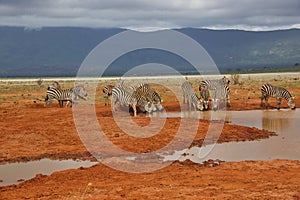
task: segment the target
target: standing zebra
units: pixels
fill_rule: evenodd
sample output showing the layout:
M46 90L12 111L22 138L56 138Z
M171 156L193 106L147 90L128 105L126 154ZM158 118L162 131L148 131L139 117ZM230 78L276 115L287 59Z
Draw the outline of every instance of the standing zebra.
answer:
M151 102L147 101L147 99L136 92L131 93L123 89L123 88L116 87L112 89L112 108L114 112L116 110L115 107L115 106L117 102L120 102L121 105L126 106L131 106L134 112L134 116L137 116L137 110L136 106L138 105L142 111L143 110L144 110L148 112L152 112L153 106L152 108L153 104Z
M51 108L52 106L52 100L55 99L59 102L60 107L63 107L63 102L66 101L66 107L68 107L69 102L75 103L77 99L81 99L86 100L87 95L88 95L84 87L82 86L75 86L75 87L68 89L60 90L62 89L54 88L48 88L46 95L44 106L45 108L48 102L49 103Z
M196 110L203 110L203 104L202 100L199 100L194 91L192 86L190 82L186 81L184 82L183 82L181 86L183 94L183 103L188 103L188 107L190 111L192 108Z
M228 86L226 85L217 88L213 94L212 99L213 110L216 110L220 108L220 103L223 102L224 102L224 104L225 108L227 103L229 107L231 106L230 101L230 90Z
M277 108L279 111L282 98L286 99L287 101L288 106L292 109L295 109L294 97L284 88L271 85L272 84L264 84L263 86L262 84L261 91L262 95L261 98L261 102L260 106L262 107L263 103L263 100L265 100L265 105L267 109L268 107L268 101L269 97L273 97L276 98L277 102Z
M157 108L160 112L161 111L163 110L162 101L158 93L152 88L151 88L149 84L143 83L139 85L135 90L136 91L142 95L146 97L147 100L153 102L151 103L156 103L156 106L153 111L156 111Z
M112 94L112 89L115 87L112 85L105 85L103 89L104 96L105 100L105 106L108 106L109 104L109 98Z
M59 90L61 89L51 88L47 90L44 106L45 108L48 102L49 103L51 108L52 106L52 100L55 99L59 102L59 106L62 107L63 107L63 101L67 101L67 105L68 105L68 101L71 101L72 103L73 97L73 91L71 89Z

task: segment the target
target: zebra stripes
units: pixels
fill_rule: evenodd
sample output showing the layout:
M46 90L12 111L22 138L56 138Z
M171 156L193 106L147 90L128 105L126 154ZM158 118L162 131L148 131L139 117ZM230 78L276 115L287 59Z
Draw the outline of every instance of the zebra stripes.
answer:
M143 83L139 85L135 90L137 92L141 95L145 97L149 101L156 104L154 110L152 111L156 111L157 108L160 112L161 111L163 110L162 101L158 93L152 88L151 88L149 84L148 84Z
M149 113L153 111L153 105L151 102L147 101L147 99L136 91L132 93L131 93L128 91L123 89L123 88L116 87L112 89L112 108L114 112L116 111L115 107L117 102L118 102L123 106L131 106L134 112L134 116L137 116L137 104L141 110L149 112Z
M279 111L282 98L286 99L287 101L288 106L292 109L293 109L297 108L295 106L294 99L288 90L285 89L285 88L274 86L270 84L263 84L261 88L261 95L262 93L261 99L261 103L260 105L262 108L263 104L263 100L265 100L265 105L267 109L268 107L268 101L269 97L273 97L276 98L277 102L277 108Z
M183 82L181 86L183 94L183 103L188 103L188 106L189 110L195 109L193 110L203 110L203 104L202 100L199 100L195 93L193 88L190 82L186 81L184 82Z
M220 107L220 103L223 102L225 103L223 104L226 108L226 102L229 107L231 106L230 101L230 89L227 85L223 85L225 86L217 88L216 89L213 94L212 99L212 104L213 110L218 110L216 109L225 108L223 107L224 106Z
M230 101L230 90L229 86L230 80L224 76L222 79L208 80L202 80L199 86L200 97L204 100L204 107L206 111L208 108L208 104L209 100L208 99L210 95L212 98L212 106L214 111L220 107L220 102L223 101L223 102L227 100L227 104L229 107L231 106Z
M68 89L60 90L62 89L54 88L50 88L48 87L46 94L45 102L44 105L45 108L48 102L49 103L51 108L52 106L52 100L55 99L59 102L59 106L62 107L63 107L63 102L66 101L66 107L68 107L69 102L75 103L77 99L81 99L86 100L86 98L88 95L84 87L82 86L75 86L75 87Z
M216 89L226 85L229 86L230 80L224 76L222 79L210 80L205 80L201 81L199 88L199 90L200 92L202 88L207 88L209 90L216 90Z
M52 100L55 99L59 102L59 106L62 107L63 107L63 101L67 101L67 105L66 106L68 105L68 101L71 101L72 103L73 97L73 91L70 89L61 90L56 88L51 88L47 90L44 106L45 108L48 102L49 103L51 108L52 106Z

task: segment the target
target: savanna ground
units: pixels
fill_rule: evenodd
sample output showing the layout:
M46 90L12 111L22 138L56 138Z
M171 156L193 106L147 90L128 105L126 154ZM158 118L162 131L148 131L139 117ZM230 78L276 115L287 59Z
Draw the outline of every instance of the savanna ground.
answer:
M274 160L270 161L223 162L219 165L212 167L187 161L183 162L175 162L164 168L152 172L139 174L122 172L108 167L101 163L89 168L68 170L56 172L49 176L39 175L32 179L15 185L0 187L0 199L203 199L214 198L239 199L243 198L262 199L278 198L285 199L300 199L300 162L288 160ZM71 108L59 108L57 103L54 103L52 108L44 108L43 103L46 87L53 82L44 80L39 85L37 81L24 83L1 82L0 87L0 164L11 162L37 160L42 158L61 159L94 159L84 146L77 133ZM175 136L180 124L180 118L168 118L161 131L157 134L149 138L136 138L125 133L116 125L109 106L104 106L102 87L107 84L115 82L107 80L99 83L95 97L96 116L107 137L117 146L128 151L140 153L150 152L161 148L168 144ZM296 106L300 105L300 91L299 74L291 74L287 76L280 74L266 77L242 76L235 85L231 80L231 101L232 107L228 110L247 110L260 109L260 86L266 82L287 88L295 96ZM225 123L218 141L220 143L264 139L277 136L274 133L254 128L238 126ZM163 106L169 112L180 111L178 102L174 95L168 89L154 85L163 99ZM199 120L199 127L191 146L201 146L209 125L214 122ZM150 123L150 118L142 114L132 120L141 126L145 126ZM189 77L197 93L200 80L193 77ZM64 81L59 81L64 88L72 87L72 81ZM274 109L276 104L274 99L270 99L270 109ZM286 101L282 100L282 108L287 108ZM183 143L186 138L179 138Z

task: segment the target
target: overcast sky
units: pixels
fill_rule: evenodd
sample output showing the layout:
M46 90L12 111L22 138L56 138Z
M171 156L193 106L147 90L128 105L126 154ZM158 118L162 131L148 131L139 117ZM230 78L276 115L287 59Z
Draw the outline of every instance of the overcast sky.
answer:
M300 0L0 0L0 25L22 26L31 27L60 26L101 27L116 27L129 28L139 30L149 30L171 28L189 27L226 29L231 28L249 30L268 30L294 28L300 28Z

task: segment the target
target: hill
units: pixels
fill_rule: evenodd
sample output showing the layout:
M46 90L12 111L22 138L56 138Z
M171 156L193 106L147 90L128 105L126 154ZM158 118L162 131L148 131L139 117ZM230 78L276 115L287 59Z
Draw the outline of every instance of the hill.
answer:
M30 29L22 27L14 27L0 26L0 77L62 76L75 76L78 69L81 63L88 54L97 44L115 34L125 31L125 29L117 28L89 28L67 27L47 27L39 29ZM176 30L188 35L197 41L206 49L222 72L243 71L250 69L260 69L281 67L299 65L300 61L300 30L296 29L261 32L255 32L235 30L214 30L190 28L176 29ZM118 59L107 72L106 75L119 75L125 72L133 66L150 62L156 62L173 66L178 70L185 74L194 73L192 68L189 64L170 53L151 49L146 49L133 52Z

